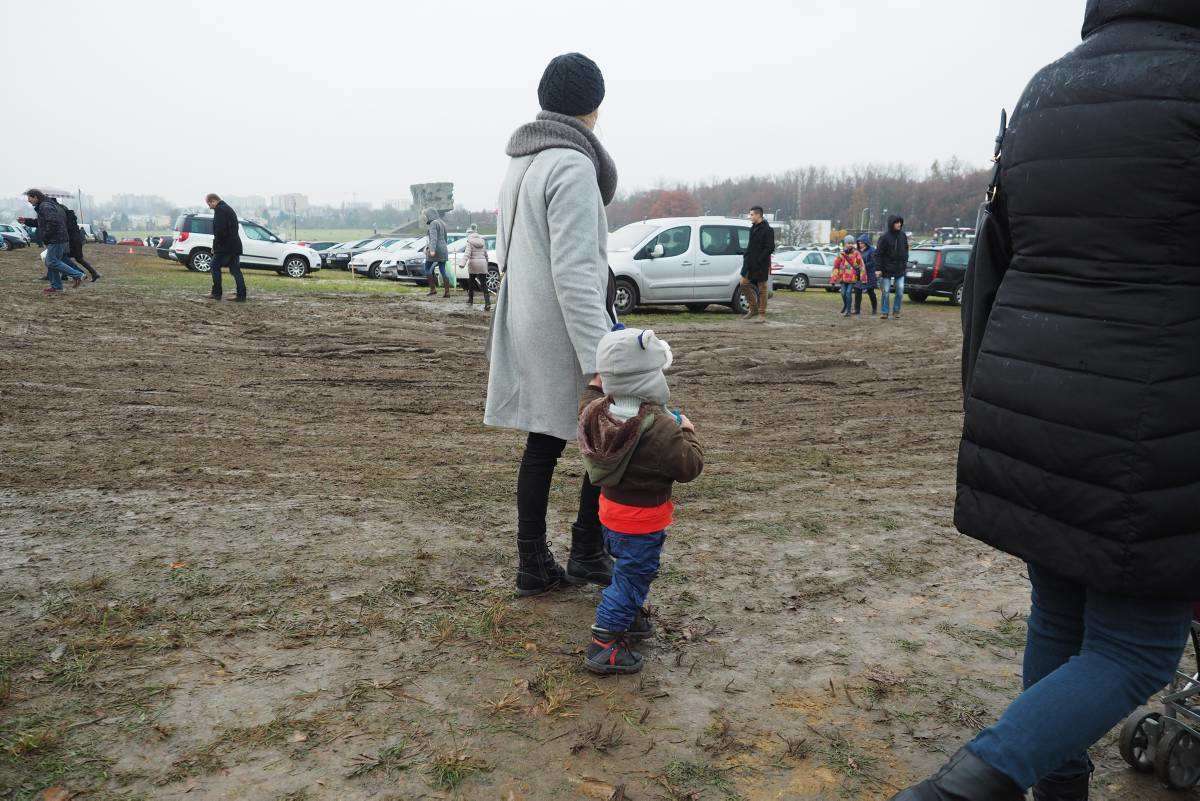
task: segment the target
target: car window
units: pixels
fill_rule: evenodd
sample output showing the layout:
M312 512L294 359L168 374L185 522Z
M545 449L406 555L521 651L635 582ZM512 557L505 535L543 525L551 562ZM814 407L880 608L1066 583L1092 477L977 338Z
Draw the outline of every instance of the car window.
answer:
M749 236L749 228L737 226L714 225L716 226L701 226L700 233L700 240L701 250L708 255L743 255L748 244Z
M824 265L824 260L821 254L817 253L810 253L804 257L804 264L817 265Z
M909 261L914 264L920 266L933 266L936 260L937 251L931 250L912 250L909 255Z
M679 256L687 253L690 248L692 230L690 225L671 228L663 231L647 243L637 254L636 259L649 259L655 246L661 244L663 248L663 258Z
M783 252L777 252L774 257L776 261L782 263L792 261L798 258L803 253L800 251L785 251Z
M185 223L186 226L185 230L191 233L198 234L213 235L213 218L209 217L194 217Z
M621 228L609 235L608 242L608 251L613 252L630 251L656 230L657 226L645 223L632 223Z
M496 248L496 244L497 238L494 236L489 236L484 238L485 240L487 249L493 250Z
M260 241L271 241L273 237L264 229L258 226L244 223L242 223L242 230L248 239Z
M965 250L945 251L943 262L946 266L965 267L969 264L970 251Z

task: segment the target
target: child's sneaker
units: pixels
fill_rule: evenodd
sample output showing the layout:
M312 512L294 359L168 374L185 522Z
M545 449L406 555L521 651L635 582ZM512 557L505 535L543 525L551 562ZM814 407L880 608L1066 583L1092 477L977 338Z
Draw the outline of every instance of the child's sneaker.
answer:
M590 672L602 675L625 674L638 673L643 667L643 658L630 648L626 632L612 632L593 626L591 630L592 638L586 652L584 666Z
M649 616L643 610L639 610L637 613L633 622L626 633L626 638L632 642L638 642L650 639L654 637L656 633L652 622Z

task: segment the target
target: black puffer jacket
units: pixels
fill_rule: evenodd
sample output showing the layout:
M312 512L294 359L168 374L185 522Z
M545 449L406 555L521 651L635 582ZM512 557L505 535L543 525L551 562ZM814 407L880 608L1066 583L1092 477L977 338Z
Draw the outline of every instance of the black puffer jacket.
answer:
M68 244L69 240L63 207L52 198L47 197L35 206L37 235L39 239L44 245L57 244Z
M1013 256L1000 282L971 378L959 459L955 522L962 532L1091 588L1123 595L1182 600L1200 599L1200 252L1195 246L1200 200L1200 3L1193 0L1089 0L1081 46L1035 75L1015 110L1004 145L1002 183L1007 209L1000 226L1007 225Z
M68 207L63 206L64 221L71 252L82 251L84 241L83 234L79 226L77 217L74 211Z
M907 236L903 229L904 219L898 215L890 215L887 221L887 229L880 237L876 245L875 257L877 270L884 276L894 278L905 275L908 263L908 252L909 248ZM897 223L901 224L900 230L896 231L893 227Z
M214 209L213 238L213 256L240 256L243 250L238 219L235 211L224 201L220 201Z

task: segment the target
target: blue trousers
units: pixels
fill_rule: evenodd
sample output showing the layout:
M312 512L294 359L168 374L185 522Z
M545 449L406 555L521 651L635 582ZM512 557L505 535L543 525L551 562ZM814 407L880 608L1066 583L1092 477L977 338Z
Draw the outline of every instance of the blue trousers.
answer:
M426 277L432 275L435 268L436 267L440 273L444 285L449 285L449 280L446 261L434 261L426 260L423 270Z
M849 314L852 310L852 302L854 285L846 283L841 285L840 290L842 301L842 314Z
M45 260L51 286L55 289L62 290L62 277L80 278L84 275L82 271L72 266L68 260L69 248L68 243L56 243L47 245L46 260Z
M904 294L905 280L905 276L893 277L882 277L882 299L881 314L889 314L889 300L894 290L894 313L899 314L901 310L902 300Z
M617 633L627 631L637 614L642 608L652 583L659 570L661 553L666 536L665 530L652 533L631 535L619 533L604 527L603 531L608 550L614 561L612 583L603 590L601 600L596 613L596 627Z
M1087 749L1173 678L1188 637L1193 610L1190 603L1121 597L1093 591L1031 564L1028 573L1032 586L1032 609L1029 619L1023 669L1024 692L1009 706L997 723L979 734L967 747L978 757L1014 780L1021 788L1028 788L1044 777L1067 779L1090 772Z

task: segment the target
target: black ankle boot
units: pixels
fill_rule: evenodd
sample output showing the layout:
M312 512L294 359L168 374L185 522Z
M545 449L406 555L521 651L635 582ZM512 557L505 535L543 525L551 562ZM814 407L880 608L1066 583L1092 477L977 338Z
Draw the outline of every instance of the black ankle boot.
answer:
M639 610L633 622L626 633L627 639L631 642L638 642L653 638L656 634L653 624L651 620L644 610Z
M519 553L519 564L516 582L516 592L519 597L528 597L543 594L563 587L566 582L566 575L544 542L526 550L523 543L518 543Z
M1032 788L1033 796L1033 801L1087 801L1089 794L1089 786L1090 774L1084 774L1069 779L1043 778Z
M582 585L590 582L605 587L611 583L613 562L605 551L603 543L603 534L601 529L590 529L573 523L572 530L572 543L566 571L566 580L575 585Z
M1024 801L1025 794L1012 780L974 755L965 747L957 752L934 776L895 795L890 801Z
M639 672L643 665L643 659L639 654L631 649L625 632L612 632L593 626L591 630L592 636L585 655L584 666L590 672L602 675L627 674Z

